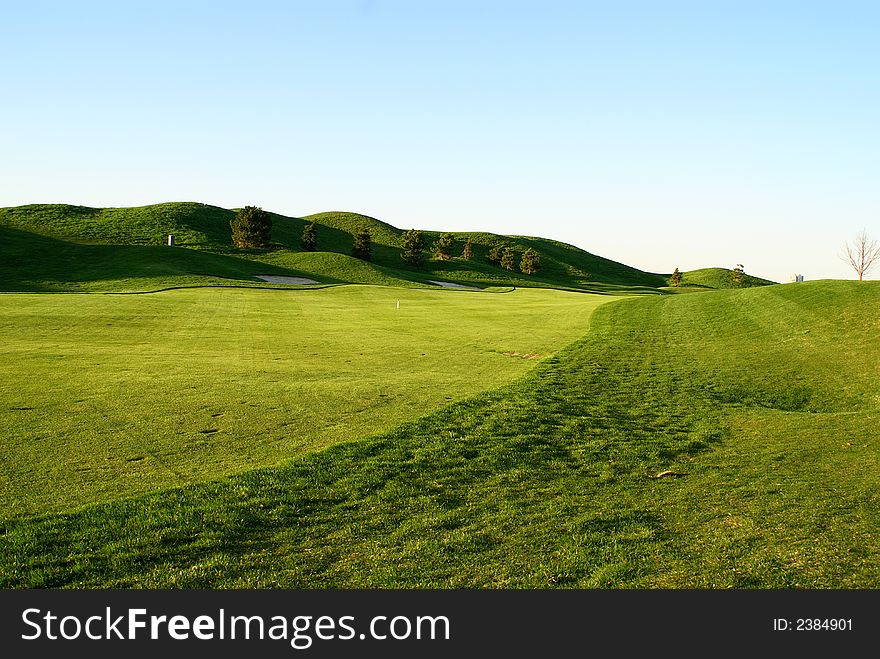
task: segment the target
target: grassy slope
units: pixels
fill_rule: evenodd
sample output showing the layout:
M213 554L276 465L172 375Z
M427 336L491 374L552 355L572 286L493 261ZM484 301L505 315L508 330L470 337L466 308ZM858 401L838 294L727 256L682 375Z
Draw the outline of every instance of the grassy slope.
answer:
M554 291L525 290L501 294L347 286L319 290L277 291L226 289L197 289L136 296L0 295L0 344L4 346L5 365L0 377L0 424L4 429L0 500L6 515L62 508L215 477L278 462L303 452L374 433L515 378L536 362L504 353L549 355L583 333L593 308L609 298Z
M177 244L185 247L206 248L230 244L229 222L234 216L233 211L199 203L174 202L140 207L124 208L94 208L61 204L38 204L0 209L0 224L8 227L52 237L57 237L92 243L160 246L165 244L167 234L175 234Z
M171 249L156 246L83 244L20 230L0 227L0 290L44 292L73 291L111 291L150 290L169 286L241 284L259 285L253 274L275 274L303 276L302 272L283 267L263 265L244 258L183 248Z
M690 296L641 297L606 305L595 312L588 336L509 387L464 401L368 441L339 445L276 468L64 514L6 521L0 554L5 586L519 586L880 587L878 477L880 396L877 374L880 285L819 282ZM667 469L675 474L658 480L651 476Z
M270 287L253 276L259 274L269 274L309 277L325 284L350 283L419 287L427 285L401 279L399 273L340 254L324 252L308 253L283 250L261 253L238 251L226 253L181 247L172 248L150 245L125 245L87 244L0 226L0 291L64 292L123 291L145 291L177 286L237 286Z
M717 289L739 288L734 282L732 270L723 268L703 268L682 273L682 286L687 286ZM752 287L769 285L775 283L768 280L753 276L746 273L743 278L743 287L747 288Z
M467 238L474 242L475 260L436 261L427 257L421 270L408 267L400 258L400 230L374 218L353 213L333 212L295 218L273 214L273 241L276 251L238 250L231 248L229 221L234 215L233 211L197 203L168 203L136 208L98 209L60 205L35 205L0 209L0 238L14 241L16 246L0 244L0 290L64 290L63 272L51 269L54 262L74 263L67 290L93 290L102 285L111 290L142 290L164 285L188 284L206 274L251 281L253 274L287 274L311 276L319 281L406 285L434 279L448 279L485 285L545 286L605 291L619 287L634 293L665 284L664 278L602 258L566 244L539 238L507 237L484 233L457 234L456 255ZM542 270L534 277L508 272L485 261L489 248L502 239L514 245L519 253L532 246L542 254ZM353 232L363 226L370 228L375 243L372 265L349 259ZM298 240L307 221L317 221L320 255L301 253ZM83 244L127 246L128 250L83 250ZM161 247L168 233L175 233L179 252ZM425 232L427 245L431 245L439 233ZM43 280L36 264L50 264ZM97 258L94 274L90 267Z

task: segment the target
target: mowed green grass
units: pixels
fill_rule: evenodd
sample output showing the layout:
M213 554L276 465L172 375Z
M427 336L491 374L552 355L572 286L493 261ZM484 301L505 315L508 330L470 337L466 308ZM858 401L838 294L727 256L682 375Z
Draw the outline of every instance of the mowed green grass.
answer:
M286 465L64 513L10 519L1 524L0 569L4 586L291 587L880 587L880 429L880 344L880 284L844 282L811 283L677 296L631 298L598 307L582 340L548 358L511 385L472 397L395 428L381 436L308 453Z
M0 295L0 342L4 367L0 373L0 422L3 432L0 498L5 517L66 509L161 488L187 484L273 464L306 452L371 435L488 389L505 384L584 333L593 310L608 297L544 290L521 290L505 293L404 289L370 286L346 286L307 290L189 289L142 295Z

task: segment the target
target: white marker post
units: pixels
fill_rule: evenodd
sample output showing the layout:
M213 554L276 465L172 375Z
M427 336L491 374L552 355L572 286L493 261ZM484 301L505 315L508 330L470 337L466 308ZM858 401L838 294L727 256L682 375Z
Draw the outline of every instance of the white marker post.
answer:
M400 307L400 300L397 300L397 302L396 307L398 311Z

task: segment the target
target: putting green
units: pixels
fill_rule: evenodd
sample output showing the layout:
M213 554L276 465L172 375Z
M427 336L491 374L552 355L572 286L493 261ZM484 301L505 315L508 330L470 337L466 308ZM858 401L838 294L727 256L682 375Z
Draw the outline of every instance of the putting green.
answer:
M316 290L185 289L145 295L0 295L0 332L5 364L0 376L0 419L3 429L0 500L9 516L70 508L147 491L209 479L272 464L336 443L359 439L419 417L452 402L511 381L538 361L585 333L592 310L615 297L532 289L502 294L360 286L347 286Z

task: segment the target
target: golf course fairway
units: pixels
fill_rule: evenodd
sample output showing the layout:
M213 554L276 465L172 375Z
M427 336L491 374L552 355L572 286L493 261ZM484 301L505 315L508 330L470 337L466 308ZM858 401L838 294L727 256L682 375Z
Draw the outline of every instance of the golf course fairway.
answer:
M308 451L373 435L485 390L503 385L586 332L592 310L614 297L528 288L498 293L355 286L305 290L268 290L225 288L180 289L141 295L13 294L0 296L0 340L5 358L0 383L0 420L5 430L0 498L6 516L68 509L161 488L183 485L278 463Z
M880 405L878 325L880 286L870 282L814 282L683 295L641 296L609 302L584 295L529 291L499 294L348 287L323 291L179 291L150 296L5 296L6 346L22 361L31 341L32 360L25 372L5 374L4 417L13 423L18 444L6 450L6 510L0 546L0 569L5 587L283 587L287 588L426 587L872 588L880 584ZM66 394L90 402L92 412L37 411ZM144 433L126 433L126 411L143 402ZM308 426L332 415L346 431L320 433ZM310 358L282 372L275 358L307 352ZM137 495L137 490L177 484L169 466L191 483ZM127 388L105 379L128 363ZM403 401L375 402L406 381ZM334 374L321 372L320 355L335 352ZM113 357L112 331L128 333ZM108 501L61 512L66 498L70 508L91 499ZM235 385L226 381L236 367L226 362L242 362ZM78 356L65 367L58 354ZM534 361L506 353L542 355ZM83 336L101 336L89 347Z

